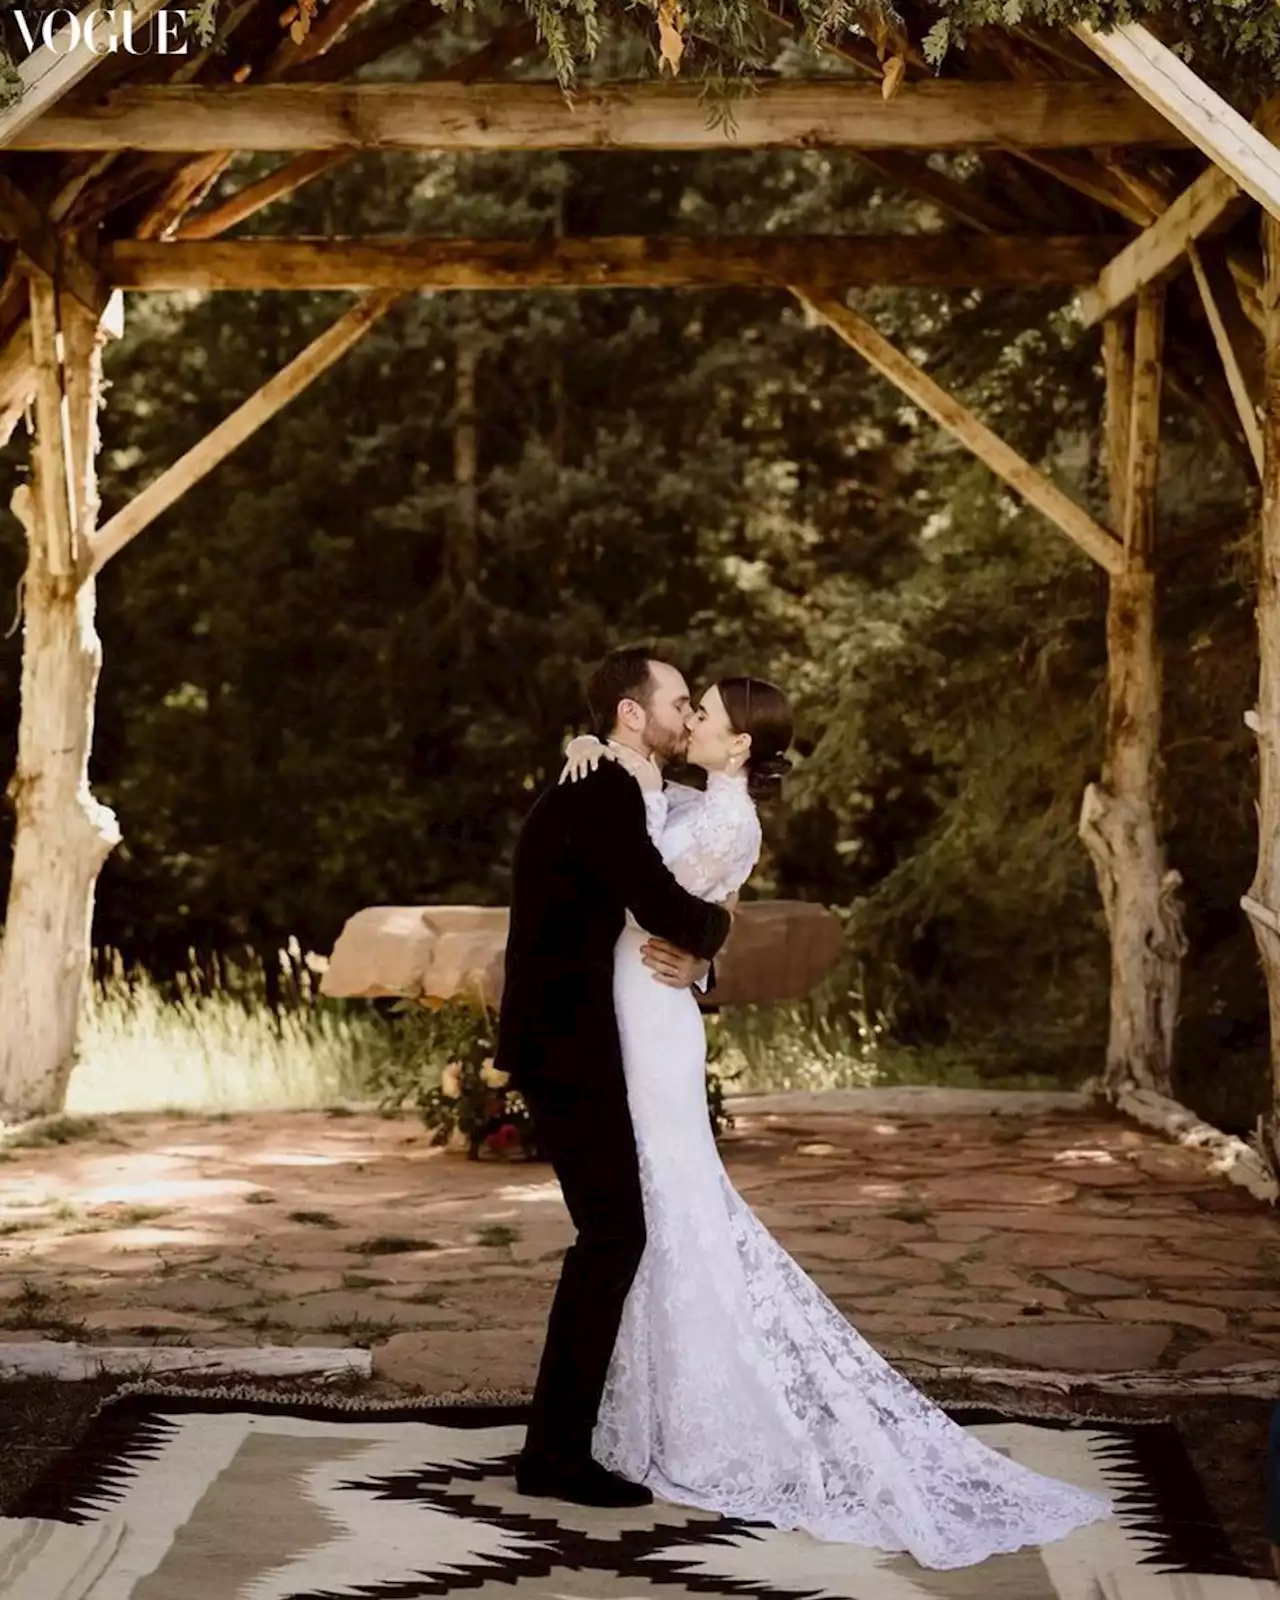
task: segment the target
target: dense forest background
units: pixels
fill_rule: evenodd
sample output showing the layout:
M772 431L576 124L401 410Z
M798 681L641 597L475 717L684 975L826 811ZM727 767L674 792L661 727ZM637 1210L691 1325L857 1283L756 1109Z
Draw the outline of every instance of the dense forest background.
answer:
M583 669L614 644L653 640L698 684L743 669L778 679L799 706L799 770L775 815L755 893L820 899L848 917L848 959L825 1004L879 1019L887 1039L998 1075L1037 1071L1075 1082L1099 1066L1107 1022L1107 955L1100 903L1075 826L1081 790L1100 765L1105 666L1103 576L783 294L728 292L411 296L355 350L110 566L98 590L104 650L93 781L125 832L101 879L95 939L164 978L198 956L274 949L293 934L305 949L328 950L345 917L367 903L503 901L518 822L580 720ZM1193 407L1167 399L1160 552L1167 673L1167 825L1172 861L1185 875L1190 950L1178 1072L1186 1099L1237 1127L1251 1120L1265 1086L1265 999L1238 899L1252 874L1254 771L1243 711L1253 702L1251 499L1240 465ZM851 156L729 154L710 156L364 157L305 189L251 231L468 234L814 232L937 229L941 217L890 190ZM1098 340L1074 324L1059 294L988 292L946 295L886 288L862 298L879 325L1014 443L1101 509ZM108 515L336 316L341 296L257 294L134 298L124 339L109 351L102 475ZM13 767L21 636L0 645L0 759ZM0 513L0 590L13 597L23 564L21 533ZM22 431L1 460L0 506L26 463ZM458 52L472 24L462 15L431 35L431 51Z

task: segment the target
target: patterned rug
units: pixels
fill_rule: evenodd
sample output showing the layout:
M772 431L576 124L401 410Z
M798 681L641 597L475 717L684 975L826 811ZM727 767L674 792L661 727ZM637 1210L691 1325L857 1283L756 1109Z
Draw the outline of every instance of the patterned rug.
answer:
M604 1512L518 1496L512 1480L513 1460L523 1438L522 1407L490 1404L397 1406L328 1398L311 1402L249 1390L151 1391L124 1393L100 1410L77 1449L0 1521L0 1595L6 1600L407 1600L457 1594L480 1600L684 1600L705 1595L773 1600L1235 1600L1277 1591L1244 1579L1170 1423L1069 1422L972 1409L953 1413L989 1443L1038 1470L1112 1494L1120 1514L1059 1543L949 1574L925 1571L909 1560L662 1503L638 1511Z

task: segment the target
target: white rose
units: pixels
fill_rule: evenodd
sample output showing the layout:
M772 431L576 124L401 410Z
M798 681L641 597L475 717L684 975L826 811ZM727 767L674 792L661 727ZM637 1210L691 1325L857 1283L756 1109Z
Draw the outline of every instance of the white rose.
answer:
M455 1062L449 1062L442 1072L440 1084L442 1093L448 1098L455 1099L460 1097L461 1091L461 1076L459 1064Z
M480 1076L481 1080L486 1086L496 1090L505 1088L509 1082L510 1074L495 1067L491 1059L485 1061L481 1069Z

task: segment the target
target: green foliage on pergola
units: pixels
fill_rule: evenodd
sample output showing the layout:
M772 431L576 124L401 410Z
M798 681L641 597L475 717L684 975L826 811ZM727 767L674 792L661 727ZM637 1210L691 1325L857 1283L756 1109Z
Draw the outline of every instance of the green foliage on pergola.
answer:
M1079 23L1101 29L1138 21L1154 30L1219 88L1263 92L1280 76L1280 8L1266 0L1204 2L1200 0L930 0L896 5L887 0L859 4L846 0L792 0L786 5L759 0L648 0L620 7L607 0L523 0L563 83L572 85L580 69L595 60L602 38L619 19L654 34L657 59L679 55L680 70L714 78L746 76L769 66L776 55L778 20L788 20L805 46L815 50L860 37L873 43L881 60L914 56L940 70L963 70L964 56L981 45L986 30L1054 32L1069 44L1071 30ZM663 47L679 36L673 52Z

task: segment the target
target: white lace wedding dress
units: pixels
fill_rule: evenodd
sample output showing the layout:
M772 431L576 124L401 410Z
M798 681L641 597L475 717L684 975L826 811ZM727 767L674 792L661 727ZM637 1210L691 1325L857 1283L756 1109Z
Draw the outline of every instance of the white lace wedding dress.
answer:
M617 945L614 989L641 1174L648 1243L624 1313L593 1440L595 1459L668 1500L833 1540L910 1553L921 1565L942 1569L975 1564L990 1556L1052 1541L1111 1513L1109 1503L1083 1490L1038 1475L975 1440L885 1362L765 1229L729 1181L710 1128L705 1095L705 1033L694 995L658 984L639 959L644 932L628 925ZM676 878L699 897L720 901L743 885L756 864L762 835L744 779L712 774L705 792L672 788L645 797L651 833Z

